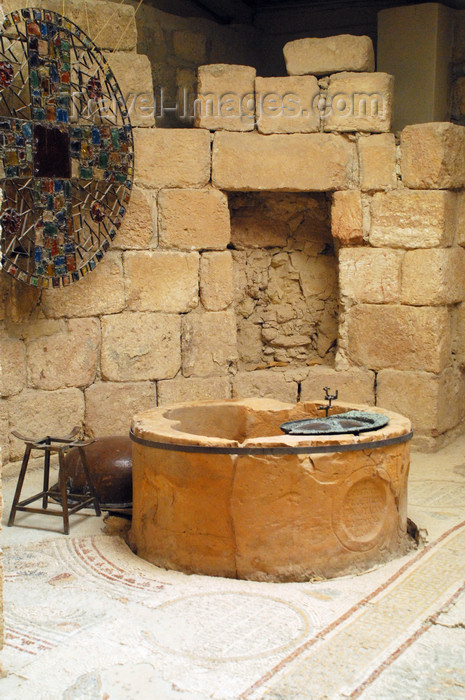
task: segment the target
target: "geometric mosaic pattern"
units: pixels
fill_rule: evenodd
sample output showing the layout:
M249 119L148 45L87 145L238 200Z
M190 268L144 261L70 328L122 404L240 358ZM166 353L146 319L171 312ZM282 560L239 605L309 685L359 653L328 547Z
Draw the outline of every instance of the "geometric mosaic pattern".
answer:
M102 258L121 225L131 193L133 174L133 138L129 116L117 83L101 52L81 29L58 13L30 8L13 12L4 20L0 38L0 164L3 199L0 217L2 265L7 272L27 284L41 288L66 286L80 279L93 269Z

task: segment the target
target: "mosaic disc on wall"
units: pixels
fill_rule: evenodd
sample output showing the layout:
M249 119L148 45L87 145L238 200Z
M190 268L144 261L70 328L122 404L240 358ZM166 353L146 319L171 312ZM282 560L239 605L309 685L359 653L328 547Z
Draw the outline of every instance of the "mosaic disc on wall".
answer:
M0 164L3 198L0 217L2 262L3 269L23 282L39 288L67 286L90 272L102 258L121 225L130 196L133 174L133 139L129 116L117 83L101 52L81 29L60 14L43 9L29 9L14 11L4 19L0 35Z

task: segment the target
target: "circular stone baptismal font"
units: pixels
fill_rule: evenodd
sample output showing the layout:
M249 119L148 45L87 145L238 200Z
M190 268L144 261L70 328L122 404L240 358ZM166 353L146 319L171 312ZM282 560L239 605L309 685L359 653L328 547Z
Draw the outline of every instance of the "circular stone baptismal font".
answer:
M358 434L295 435L284 434L280 426L285 422L321 417L319 402L304 402L294 406L271 399L251 399L200 402L150 410L135 417L132 424L133 454L133 518L130 536L131 545L138 555L157 565L185 572L264 581L301 581L357 573L405 553L412 546L407 531L407 487L411 425L407 418L383 409L337 402L330 407L329 417L355 410L385 415L389 422L383 427Z

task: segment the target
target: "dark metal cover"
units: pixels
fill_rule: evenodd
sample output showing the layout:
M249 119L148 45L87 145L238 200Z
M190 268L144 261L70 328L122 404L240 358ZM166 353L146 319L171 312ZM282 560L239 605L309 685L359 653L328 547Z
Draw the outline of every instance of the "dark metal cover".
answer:
M310 435L357 434L379 429L385 426L389 423L389 418L383 414L357 411L354 410L331 416L318 418L297 420L283 423L280 427L283 432L292 435Z

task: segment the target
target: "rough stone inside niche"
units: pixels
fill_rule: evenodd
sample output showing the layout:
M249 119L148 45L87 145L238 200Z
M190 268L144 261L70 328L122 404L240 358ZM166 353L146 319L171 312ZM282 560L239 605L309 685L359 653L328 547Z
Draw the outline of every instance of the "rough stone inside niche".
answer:
M330 200L326 195L318 193L247 193L229 193L233 252L235 272L235 299L238 328L239 365L241 369L251 369L283 363L292 366L320 364L333 366L336 349L338 326L338 283L337 264L330 224Z

